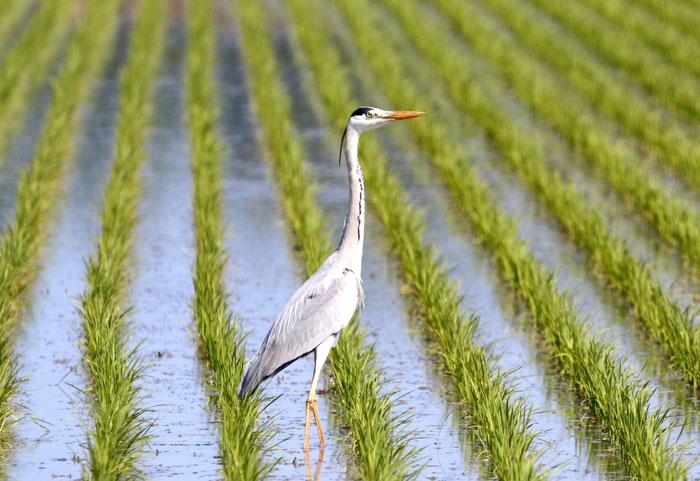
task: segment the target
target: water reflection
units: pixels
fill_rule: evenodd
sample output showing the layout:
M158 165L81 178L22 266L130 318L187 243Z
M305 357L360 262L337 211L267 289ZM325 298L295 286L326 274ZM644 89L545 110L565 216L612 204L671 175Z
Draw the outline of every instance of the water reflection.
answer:
M323 459L325 452L325 447L321 447L319 453L315 468L315 474L312 479L312 466L311 466L309 450L305 450L304 455L305 455L306 477L307 481L320 481L322 469Z

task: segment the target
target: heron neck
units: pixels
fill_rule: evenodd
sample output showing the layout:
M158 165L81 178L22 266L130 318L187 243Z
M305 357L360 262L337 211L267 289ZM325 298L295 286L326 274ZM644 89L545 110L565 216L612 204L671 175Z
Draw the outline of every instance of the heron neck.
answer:
M365 206L364 181L363 174L358 158L358 148L360 133L352 127L348 125L346 133L345 155L348 172L349 188L349 203L341 239L337 250L341 257L355 273L358 277L360 275L363 246L364 232Z

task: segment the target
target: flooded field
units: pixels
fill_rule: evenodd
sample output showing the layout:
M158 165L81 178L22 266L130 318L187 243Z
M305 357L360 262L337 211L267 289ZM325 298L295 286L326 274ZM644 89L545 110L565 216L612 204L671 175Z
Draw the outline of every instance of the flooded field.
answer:
M263 0L140 0L59 0L51 7L40 1L26 12L13 0L0 24L0 131L8 111L18 115L0 161L0 321L0 447L6 479L290 479L567 480L700 479L700 323L700 263L693 243L700 240L700 196L692 169L698 166L700 112L685 92L700 84L693 62L684 64L651 41L663 34L700 50L700 38L678 24L678 10L700 27L700 7L681 1L613 0L610 5L656 20L644 36L593 0L576 0L575 14L560 11L553 0L467 0L460 8L446 0ZM327 444L322 449L313 425L309 452L303 449L305 408L315 357L307 354L262 384L257 394L240 400L236 393L245 361L253 358L286 301L340 241L348 208L348 169L337 153L347 116L360 105L425 111L429 114L362 136L360 151L367 200L362 263L363 306L330 357L319 383L318 408ZM562 63L542 51L535 36L546 37L550 28L589 63ZM21 34L43 30L43 42L61 42L55 58L46 57L41 82L30 77L43 68L12 60L37 53L39 42ZM599 34L621 39L618 48L601 45L571 22L598 21ZM629 82L635 117L618 114L616 82ZM482 43L462 19L469 12L494 40ZM539 19L532 39L516 27L521 18ZM616 93L597 99L589 92L595 87ZM676 75L681 86L672 87L667 76ZM685 149L671 150L670 137Z

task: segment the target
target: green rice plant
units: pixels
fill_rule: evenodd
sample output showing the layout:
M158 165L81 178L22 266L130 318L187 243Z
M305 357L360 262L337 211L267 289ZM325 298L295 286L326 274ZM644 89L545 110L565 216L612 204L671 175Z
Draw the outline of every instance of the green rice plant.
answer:
M625 241L610 234L610 227L603 219L603 215L592 206L587 205L583 197L545 162L536 140L517 126L476 83L470 74L470 66L467 59L462 59L454 71L442 69L440 73L460 106L476 118L486 129L492 140L536 195L554 214L573 240L579 244L589 256L591 262L616 290L627 298L632 305L636 316L644 324L650 335L658 341L689 382L696 386L700 385L700 328L694 323L692 315L671 301L658 283L653 281L650 271L632 255ZM476 19L479 25L488 25L487 19L480 17L477 10L453 9L450 3L436 0L457 22L461 18ZM498 46L500 40L497 33L489 36L490 45ZM523 55L515 49L513 53L521 59ZM434 53L433 63L439 59Z
M488 7L498 14L525 45L556 68L575 88L599 109L632 132L655 152L659 158L677 171L688 186L700 193L700 139L688 133L684 125L661 108L652 99L644 99L630 91L623 76L618 75L597 58L594 53L584 48L570 35L563 35L559 29L539 20L533 11L519 3L506 0L484 0ZM520 46L513 46L521 56L527 57L530 55ZM603 3L612 10L618 0ZM700 66L700 58L696 59Z
M41 248L47 236L49 217L60 193L66 162L71 158L79 123L78 107L85 101L101 70L114 37L116 22L118 0L90 0L85 11L85 16L69 46L63 67L54 85L53 95L42 133L29 166L20 173L15 213L0 241L0 433L4 432L12 412L10 402L21 381L18 377L16 359L11 338L12 327L20 318L19 297L32 282L38 269L38 259Z
M700 39L700 2L697 0L690 0L690 2L675 0L638 0L638 3L643 5L654 14L686 33Z
M5 0L0 7L2 10L2 15L0 15L0 50L3 50L10 42L12 34L19 30L21 21L28 11L32 6L32 2L24 0Z
M690 312L682 309L668 298L659 284L653 281L649 269L632 255L625 241L611 234L610 227L603 219L603 215L592 206L587 205L582 196L545 162L536 140L519 128L473 80L467 58L459 61L459 74L444 69L440 73L460 106L485 126L495 145L499 148L535 194L554 214L570 236L589 256L591 262L610 284L632 304L636 316L644 325L652 337L657 340L681 371L685 379L695 386L700 386L700 327L695 323ZM435 0L458 23L464 18L475 19L480 27L488 28L488 19L475 9L458 7L446 1ZM499 49L501 38L494 27L489 38L490 48ZM526 58L526 53L521 52L512 44L506 48L518 59ZM483 31L470 34L470 39L476 41ZM510 55L499 60L516 64ZM464 31L468 24L459 23ZM469 28L474 28L470 19Z
M38 87L45 79L52 63L59 53L64 38L71 24L68 17L75 9L76 3L72 0L43 1L35 15L30 19L30 23L13 46L0 66L0 161L4 160L4 155L8 142L22 124L22 119L31 100Z
M700 77L700 58L698 52L700 37L700 30L696 29L693 35L682 32L667 23L658 20L658 16L629 0L583 0L586 4L627 32L639 38L669 59L682 69L685 69Z
M385 227L387 238L401 262L405 278L411 289L415 308L425 322L429 333L438 346L447 372L452 378L457 391L456 396L470 414L465 420L474 431L493 462L494 473L502 480L529 480L546 479L547 475L537 461L542 454L531 447L535 435L530 429L532 408L514 394L515 390L488 351L477 342L478 319L460 313L460 299L456 286L450 279L447 272L423 240L424 223L419 213L410 203L398 180L389 170L387 158L381 154L379 145L374 137L364 136L360 154L365 160L365 176L371 205ZM335 127L343 129L348 107L358 103L351 96L350 78L317 6L309 0L293 0L288 3L292 13L297 34L307 54L316 79L315 87L320 94L329 116L336 119Z
M467 58L459 62L459 74L444 69L440 72L457 102L486 128L489 136L536 195L554 214L570 236L589 256L591 262L616 290L627 298L634 308L635 315L646 327L651 336L658 341L689 382L700 387L700 327L694 323L691 313L682 309L668 298L659 284L653 281L649 269L632 255L626 242L610 233L610 227L603 219L603 215L592 206L586 204L584 198L545 162L537 141L517 126L473 80ZM468 26L459 19L475 19L480 27L488 28L488 19L476 9L458 7L446 1L435 0L464 31ZM493 61L508 61L512 64L528 56L509 43L499 49L502 35L497 34L494 26L488 42L497 51L507 50L512 53L501 57L488 57ZM471 40L485 32L470 33ZM525 69L519 71L524 75Z
M268 422L259 422L259 417L267 400L260 395L249 396L242 400L238 399L237 392L245 361L244 336L240 325L227 306L227 295L224 284L226 257L224 249L222 146L216 130L219 117L215 84L215 46L214 15L210 1L195 0L189 3L186 87L189 130L192 148L193 196L196 242L196 259L193 278L194 288L193 311L197 323L200 351L207 363L210 375L209 380L220 422L220 455L225 480L263 480L274 464L263 460L269 449L272 433Z
M280 195L298 247L305 261L307 275L313 273L331 251L330 238L324 225L321 211L316 202L317 185L311 178L303 158L304 153L294 134L288 97L279 79L279 72L262 10L257 0L238 0L237 4L241 27L243 51L250 67L250 84L254 101L279 184ZM366 336L355 320L344 331L336 348L332 350L329 359L335 382L333 399L339 416L348 427L352 438L352 450L357 457L359 474L362 479L383 480L413 478L419 474L419 469L412 469L418 453L410 444L413 434L405 429L408 417L405 412L398 412L394 401L394 391L385 392L384 383L376 363L373 346L366 347Z
M700 89L700 80L667 62L664 58L638 39L617 27L577 1L563 2L556 0L530 0L603 56L616 66L626 72L660 100L663 105L680 113L696 123L700 122L700 98L697 94Z
M131 37L127 62L123 68L120 81L120 116L116 136L115 158L104 192L101 216L102 234L97 240L95 253L87 261L87 286L80 300L79 313L82 319L84 334L84 363L90 379L86 391L94 425L90 428L87 444L88 459L83 468L83 479L114 480L141 478L139 459L152 422L146 418L148 411L142 407L141 389L138 382L144 368L143 361L134 348L128 347L129 313L131 309L127 304L128 271L141 193L140 170L146 156L144 145L151 118L152 92L161 62L167 15L165 0L143 0Z
M525 242L517 238L514 220L505 216L492 200L486 184L479 180L474 169L467 164L468 158L459 144L450 140L446 131L439 122L415 122L409 125L459 205L467 214L484 245L491 251L504 279L510 283L527 303L553 357L573 382L592 413L604 427L631 475L641 479L685 480L687 470L670 443L670 428L667 424L667 411L649 407L651 393L639 376L623 366L614 349L589 332L569 301L568 296L557 289L553 274L536 261L528 251ZM360 48L366 53L368 63L378 72L391 102L412 105L425 98L404 70L404 65L415 61L415 53L393 47L394 43L407 43L403 37L392 43L377 15L377 8L365 0L336 0L343 10ZM466 67L448 47L441 34L444 30L417 9L417 2L385 0L397 14L405 30L428 57L455 75ZM472 92L467 84L461 84L464 90ZM511 155L520 155L514 149Z
M508 80L521 99L529 104L532 109L560 132L604 177L613 188L647 220L667 242L677 247L696 269L700 273L700 220L687 201L673 195L655 179L649 176L648 172L640 162L639 154L623 142L616 142L597 116L591 113L587 105L541 64L518 51L517 43L503 34L498 25L467 3L453 3L441 2L460 31ZM479 18L480 22L471 22L471 15ZM459 50L452 46L454 52Z

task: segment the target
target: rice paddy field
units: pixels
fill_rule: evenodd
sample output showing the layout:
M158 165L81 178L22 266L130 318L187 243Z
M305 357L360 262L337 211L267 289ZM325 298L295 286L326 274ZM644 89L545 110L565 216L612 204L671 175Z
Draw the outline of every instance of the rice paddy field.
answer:
M361 480L696 480L700 473L700 0L0 0L0 467L2 479ZM304 408L313 370L313 355L300 359L242 401L236 394L246 359L252 358L287 299L335 248L348 204L347 170L337 165L338 146L348 115L360 105L425 111L429 115L364 135L359 145L368 201L363 284L366 300L327 360L318 405L327 443L322 449L312 428L311 450L303 452Z

